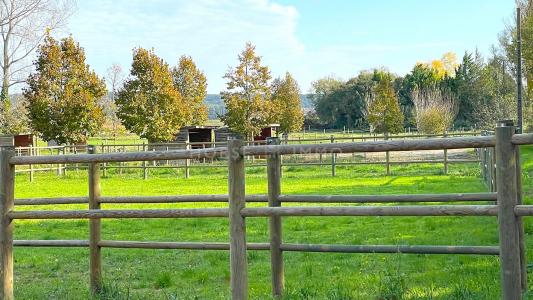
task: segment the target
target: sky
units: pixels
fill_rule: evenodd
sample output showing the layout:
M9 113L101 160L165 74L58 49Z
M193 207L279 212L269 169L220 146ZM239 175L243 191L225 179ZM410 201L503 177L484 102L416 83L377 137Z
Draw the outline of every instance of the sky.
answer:
M86 51L87 62L100 76L105 76L108 68L113 64L121 65L125 74L129 73L133 47L151 48L171 65L176 65L180 55L190 55L208 79L208 93L218 93L225 89L225 81L222 77L230 66L238 65L237 56L248 41L254 44L265 65L269 66L274 78L289 72L297 79L303 94L309 92L313 81L326 76L335 76L345 80L354 77L362 70L384 67L399 75L409 72L415 63L428 61L439 58L446 52L456 52L459 58L466 51L473 51L477 48L481 53L488 54L491 46L497 43L498 34L511 19L514 9L514 0L295 0L91 0L78 2L76 11L70 20L67 29Z

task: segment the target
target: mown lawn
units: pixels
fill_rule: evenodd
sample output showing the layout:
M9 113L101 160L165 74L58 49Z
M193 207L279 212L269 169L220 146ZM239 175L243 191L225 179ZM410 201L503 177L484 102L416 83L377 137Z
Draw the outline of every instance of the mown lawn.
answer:
M388 254L340 254L288 252L284 254L286 287L286 299L498 299L500 278L498 258L489 256ZM101 299L225 299L229 297L229 257L226 251L105 249L103 250L104 276L107 288ZM498 245L496 217L291 217L283 220L284 241L294 243L426 245ZM392 166L393 176L383 176L384 168L379 166L337 167L337 177L331 178L329 167L299 168L293 167L285 168L282 183L282 192L296 194L366 194L483 192L487 190L481 182L477 164L450 166L450 175L442 175L440 165ZM88 299L88 250L73 248L15 248L15 296L19 299ZM103 220L103 239L154 241L228 241L228 222L224 219L175 219L123 220ZM102 182L102 195L224 194L228 192L225 170L193 169L189 180L171 171L160 171L144 181L138 173L119 175L112 172ZM16 175L16 198L87 195L87 179L82 172L70 171L66 177L58 178L52 174L39 174L31 184L26 175ZM15 239L88 239L88 222L81 220L68 221L15 221ZM251 299L270 299L270 264L268 251L250 251L248 255L250 293ZM523 149L524 187L527 202L533 201L533 148ZM247 221L248 242L268 242L267 218L252 218ZM247 194L266 193L265 168L247 169ZM228 204L163 204L157 205L105 205L104 208L135 208L220 207ZM16 210L35 209L86 209L86 204L41 207L17 207ZM533 222L526 220L526 234L533 235ZM528 250L533 247L533 239L528 238Z

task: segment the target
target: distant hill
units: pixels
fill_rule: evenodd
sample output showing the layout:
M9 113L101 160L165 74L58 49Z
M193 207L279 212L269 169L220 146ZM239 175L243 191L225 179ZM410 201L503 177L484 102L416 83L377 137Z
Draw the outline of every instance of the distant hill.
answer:
M208 94L204 100L204 102L208 108L208 115L209 119L218 119L218 116L225 112L225 108L224 103L219 94ZM313 105L309 95L300 95L303 110L308 111L313 109Z
M221 98L219 94L208 94L204 100L204 102L208 108L208 119L213 120L218 119L218 115L225 113L225 108L224 103ZM313 109L313 105L309 95L305 95L301 94L300 97L302 105L303 110L306 112ZM22 97L22 94L11 94L10 97L11 102L14 104Z

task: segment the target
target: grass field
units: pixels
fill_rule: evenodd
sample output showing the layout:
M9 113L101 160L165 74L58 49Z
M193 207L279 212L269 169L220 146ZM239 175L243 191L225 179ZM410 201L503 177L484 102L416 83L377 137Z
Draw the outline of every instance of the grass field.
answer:
M497 257L396 254L339 254L285 252L286 299L499 299L499 263ZM104 249L103 254L105 290L100 299L227 299L229 295L229 257L226 251L156 250ZM496 217L315 217L303 218L291 217L283 220L284 241L294 243L425 245L498 245ZM479 166L475 164L450 166L450 174L441 175L442 165L393 166L392 171L399 176L383 176L383 166L338 167L337 177L331 178L329 167L286 167L282 181L282 194L381 194L414 193L481 192L487 191L479 177ZM72 299L88 299L88 250L59 248L15 248L15 297L22 299ZM203 241L228 242L228 223L226 219L124 220L103 220L102 239L158 241ZM173 171L159 170L145 181L137 174L112 175L102 179L102 195L110 195L226 194L227 190L226 170L192 169L190 179L184 179ZM77 174L72 171L66 177L58 178L52 174L38 174L34 183L29 183L26 175L16 175L16 198L87 195L87 179L81 171ZM88 239L88 221L17 221L15 225L15 239ZM267 251L248 251L250 291L251 299L270 299L270 257ZM533 148L523 148L524 188L528 204L533 201ZM266 193L266 177L264 168L247 169L247 194ZM248 219L248 242L268 242L267 218ZM149 205L105 205L104 208L133 208L220 207L226 204L154 204ZM19 207L15 209L87 209L86 204L41 207ZM526 219L526 235L533 235L533 222ZM533 239L527 238L528 250L533 246ZM529 260L533 262L533 255L529 253Z

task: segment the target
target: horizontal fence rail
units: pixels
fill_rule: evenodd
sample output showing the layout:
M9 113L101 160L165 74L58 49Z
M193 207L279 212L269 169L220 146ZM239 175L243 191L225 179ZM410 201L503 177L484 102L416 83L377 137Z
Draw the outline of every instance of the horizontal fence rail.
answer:
M420 194L388 195L279 195L279 202L314 203L385 203L408 202L457 202L480 201L497 201L497 193L455 193L453 194ZM228 195L171 195L167 196L116 196L112 197L106 196L99 197L99 203L116 204L168 203L206 202L219 203L226 203L230 200ZM88 197L67 197L63 198L29 198L15 199L14 205L42 205L65 204L84 204L88 203ZM268 202L268 195L245 195L246 202L256 202L261 203Z
M435 246L413 245L344 245L322 244L300 244L284 243L279 246L284 251L335 253L394 253L417 254L460 254L483 255L499 255L499 247L493 246ZM205 250L230 250L230 244L217 242L156 242L134 241L117 241L103 240L98 243L99 247L114 248L139 249L160 249ZM14 246L19 247L89 247L89 240L14 240ZM270 243L246 243L247 250L270 250Z
M496 136L448 137L435 139L368 141L353 143L304 144L281 144L278 139L267 140L266 145L250 145L238 140L229 140L226 147L214 148L93 154L95 148L88 148L88 154L75 154L35 156L15 156L12 148L1 148L0 157L0 299L13 299L13 247L89 247L91 293L98 293L102 287L101 248L225 250L230 252L230 291L233 299L248 299L247 250L271 251L272 295L280 298L284 289L283 252L382 253L498 255L501 261L502 295L503 299L519 299L527 286L523 240L522 216L533 216L533 205L522 205L517 177L520 173L516 161L517 145L533 144L533 135L514 134L514 127L504 122L496 130ZM438 150L495 147L497 192L477 193L391 195L286 195L281 193L282 155L317 153L339 153ZM402 217L406 216L447 217L498 217L500 237L498 246L428 245L385 245L297 244L283 242L282 221L283 217L308 217L313 216L323 217L346 216L379 216ZM102 196L100 192L100 164L113 162L170 160L226 157L228 170L228 195ZM101 220L111 218L229 218L229 242L174 242L105 240L101 238ZM73 163L88 164L89 197L79 197L14 199L14 183L15 165L34 164L68 164ZM13 240L13 224L20 219L89 219L89 240ZM266 156L268 195L245 195L245 162L243 158L248 155ZM229 203L226 208L146 209L101 209L100 204L141 203L178 203L182 202ZM247 243L246 218L265 217L269 219L269 243ZM88 204L88 210L17 210L14 205L52 205L56 204ZM358 204L373 203L402 203L406 202L425 203L464 202L460 204L374 206ZM284 203L334 203L357 204L349 206L280 206ZM245 207L248 202L268 203L267 207ZM392 163L387 154L387 165ZM463 204L470 201L476 204Z

